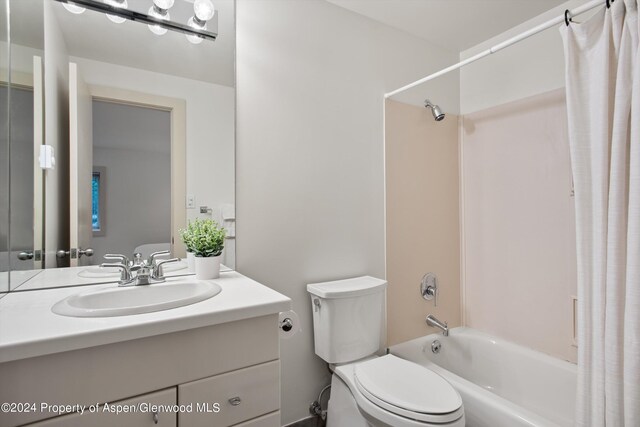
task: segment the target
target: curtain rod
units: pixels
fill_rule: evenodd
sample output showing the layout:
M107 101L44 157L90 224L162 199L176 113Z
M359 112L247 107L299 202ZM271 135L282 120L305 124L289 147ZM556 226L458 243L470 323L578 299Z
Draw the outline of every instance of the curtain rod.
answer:
M564 13L563 15L549 20L543 23L505 41L495 45L490 48L460 62L450 66L421 79L393 91L385 94L384 97L388 98L443 75L497 52L543 31L566 21ZM593 0L581 6L567 12L570 17L576 16L600 6L604 6L603 0Z

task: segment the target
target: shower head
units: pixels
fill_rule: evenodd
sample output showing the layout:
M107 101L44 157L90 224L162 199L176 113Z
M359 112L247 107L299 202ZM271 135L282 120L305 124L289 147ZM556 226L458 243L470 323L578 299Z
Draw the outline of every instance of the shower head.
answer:
M430 108L434 117L435 121L440 121L444 119L445 117L445 113L443 113L439 106L431 103L429 100L425 100L425 108Z

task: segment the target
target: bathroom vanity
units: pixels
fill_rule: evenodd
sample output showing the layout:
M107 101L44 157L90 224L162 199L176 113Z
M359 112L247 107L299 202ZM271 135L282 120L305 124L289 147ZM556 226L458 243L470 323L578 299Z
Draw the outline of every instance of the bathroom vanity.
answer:
M68 317L55 314L50 309L56 303L79 292L78 287L8 294L0 302L0 402L12 404L0 411L0 425L6 427L27 425L40 427L111 426L213 426L280 427L280 379L278 313L290 309L290 299L236 272L225 272L215 281L222 290L215 296L199 303L157 312L113 317ZM81 288L84 293L90 288L98 289L117 286L110 284Z

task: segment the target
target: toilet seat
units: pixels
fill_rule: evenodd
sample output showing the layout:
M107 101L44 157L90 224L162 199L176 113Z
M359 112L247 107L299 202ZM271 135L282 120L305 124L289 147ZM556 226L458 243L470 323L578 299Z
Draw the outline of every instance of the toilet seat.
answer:
M456 390L445 380L441 376L426 368L392 355L387 355L379 358L372 359L354 364L354 382L359 392L369 401L379 407L394 414L407 418L428 423L449 423L460 419L464 413L460 396Z

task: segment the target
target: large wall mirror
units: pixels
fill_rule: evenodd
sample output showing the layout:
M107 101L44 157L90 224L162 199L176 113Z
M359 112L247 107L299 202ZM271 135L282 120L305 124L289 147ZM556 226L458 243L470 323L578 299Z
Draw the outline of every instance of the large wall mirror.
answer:
M207 31L218 35L215 40L182 33L179 28L193 24L194 0L97 0L93 3L124 5L136 15L154 16L160 6L168 7L168 22L177 24L178 31L54 0L0 0L2 27L0 54L0 213L0 292L118 281L118 271L98 268L106 253L118 253L130 257L139 252L144 257L153 251L169 249L174 257L186 255L178 233L192 217L212 218L228 229L222 263L232 270L235 266L234 150L235 132L235 0L214 0L216 13L206 24ZM175 263L172 274L187 274L186 263Z

